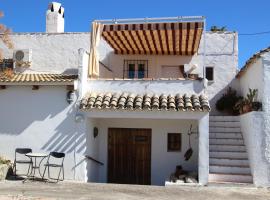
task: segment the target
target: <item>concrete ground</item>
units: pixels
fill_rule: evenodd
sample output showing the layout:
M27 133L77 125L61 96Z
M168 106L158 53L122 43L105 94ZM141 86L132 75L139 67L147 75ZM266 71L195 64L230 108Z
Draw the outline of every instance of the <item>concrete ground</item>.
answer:
M164 200L197 200L201 199L206 200L216 200L220 199L237 200L266 200L270 199L270 189L264 188L258 188L247 186L237 186L211 185L206 187L200 186L176 186L172 187L152 186L125 185L111 184L84 183L72 182L67 182L67 181L55 184L54 183L32 182L27 182L23 184L21 181L2 181L0 184L0 199L3 200L29 200L62 199L81 199L106 200L110 199L115 200L123 200L121 199L136 200L140 199L149 200L159 199Z

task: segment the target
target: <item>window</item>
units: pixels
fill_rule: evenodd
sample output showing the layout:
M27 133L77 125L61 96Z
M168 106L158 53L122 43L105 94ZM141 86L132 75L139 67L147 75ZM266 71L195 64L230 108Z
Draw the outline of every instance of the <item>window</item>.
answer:
M206 67L205 70L205 78L209 81L214 81L214 68L212 67Z
M6 69L13 69L13 59L2 59L4 60L0 61L0 71L2 71Z
M167 144L167 150L168 152L177 151L181 151L181 133L168 133Z
M147 78L148 76L148 61L146 60L124 60L123 77L123 78L127 78L131 79L138 78L138 79Z

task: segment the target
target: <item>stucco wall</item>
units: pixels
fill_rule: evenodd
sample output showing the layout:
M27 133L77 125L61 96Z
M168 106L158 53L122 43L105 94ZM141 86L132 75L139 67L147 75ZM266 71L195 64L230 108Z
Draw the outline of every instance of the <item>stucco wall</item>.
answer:
M28 68L25 69L25 72L37 72L60 73L68 73L72 74L77 73L78 63L78 49L83 48L89 51L90 45L90 33L51 33L53 34L45 33L15 33L11 35L11 39L14 45L14 50L8 50L0 41L0 48L4 50L4 58L13 58L13 51L17 49L32 49L32 65Z
M263 130L264 135L265 139L264 155L268 163L269 166L270 164L270 86L269 88L270 82L270 53L268 52L262 55L263 73L264 75L262 80L263 82L263 98L262 100L263 108L262 108L264 113L263 118L264 123ZM270 182L269 180L269 184L270 186Z
M193 129L197 131L197 122L194 120L166 120L158 119L154 120L150 119L112 119L95 119L95 126L99 129L99 134L92 145L94 149L93 156L98 160L104 163L104 166L98 166L97 172L98 174L98 178L89 179L89 181L107 182L107 162L108 128L148 128L152 129L151 169L151 183L154 185L164 185L166 180L168 180L171 173L174 172L176 165L182 165L185 170L198 171L198 135L192 135L191 144L194 151L192 158L188 161L184 161L184 154L189 147L188 144L188 138L187 133L192 123ZM182 133L182 152L167 152L167 133ZM88 124L92 124L91 120ZM98 147L96 146L98 143Z
M263 129L263 112L251 112L240 116L241 128L245 143L247 149L248 155L251 171L253 178L253 183L257 186L269 186L270 184L270 169L269 164L266 159L265 156L265 149L267 145L265 143L265 135Z
M33 152L45 152L56 151L65 152L66 156L64 164L65 168L65 178L69 179L86 180L85 170L86 166L82 156L85 152L85 141L84 127L75 122L76 107L75 107L74 103L70 104L67 103L66 98L67 91L65 86L41 86L39 90L32 90L32 86L8 86L7 89L0 91L0 147L0 154L12 160L14 159L15 148L24 147L28 147L33 149Z
M248 91L248 88L258 89L258 100L262 102L262 112L253 112L245 114L241 116L241 126L247 147L248 153L249 153L250 165L252 170L254 182L256 185L261 186L270 185L270 173L269 169L270 157L270 99L270 90L269 86L270 82L270 52L263 54L250 64L246 72L241 76L240 81L240 90L242 91L242 95L246 95Z
M189 80L185 81L173 80L169 81L167 80L151 81L139 80L135 81L131 80L89 80L86 91L91 92L90 91L103 93L108 92L124 92L140 94L159 94L157 95L166 94L171 94L173 95L179 93L183 95L186 94L199 94L203 92L203 81L193 81Z
M263 72L262 59L260 58L258 58L254 63L250 64L249 68L248 69L242 76L240 79L240 89L241 87L240 94L245 97L246 97L249 91L249 88L254 89L258 89L258 97L257 95L258 101L262 101L263 97L263 76L264 76Z

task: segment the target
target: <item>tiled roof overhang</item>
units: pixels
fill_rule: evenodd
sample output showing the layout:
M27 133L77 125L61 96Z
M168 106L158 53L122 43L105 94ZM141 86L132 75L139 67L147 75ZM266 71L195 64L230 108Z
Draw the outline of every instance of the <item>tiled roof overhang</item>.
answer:
M55 74L14 74L11 78L0 76L0 85L17 85L34 84L38 84L59 85L73 85L74 81L79 77L77 75L73 75Z
M270 52L270 47L263 49L256 53L250 58L248 60L238 73L236 76L236 78L241 78L248 69L252 63L254 63L257 59L261 57L262 55L263 54L267 52Z
M147 54L170 55L194 55L198 50L204 26L204 22L198 21L199 22L193 21L195 22L179 22L155 23L123 24L105 24L102 34L103 37L109 44L114 50L116 54Z
M113 93L115 94L109 93L104 94L102 93L89 93L82 99L80 105L80 109L85 111L90 110L98 109L99 110L127 110L132 111L136 110L155 111L189 111L210 112L210 107L209 102L207 97L203 95L195 95L197 94L189 95L182 95L178 94L174 95L155 95L144 94L146 95L123 93Z

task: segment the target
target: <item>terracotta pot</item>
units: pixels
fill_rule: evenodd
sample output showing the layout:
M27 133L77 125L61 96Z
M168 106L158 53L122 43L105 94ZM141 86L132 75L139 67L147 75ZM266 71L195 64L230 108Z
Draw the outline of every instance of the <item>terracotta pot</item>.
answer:
M250 104L247 104L243 106L243 113L246 113L252 111L252 108Z

